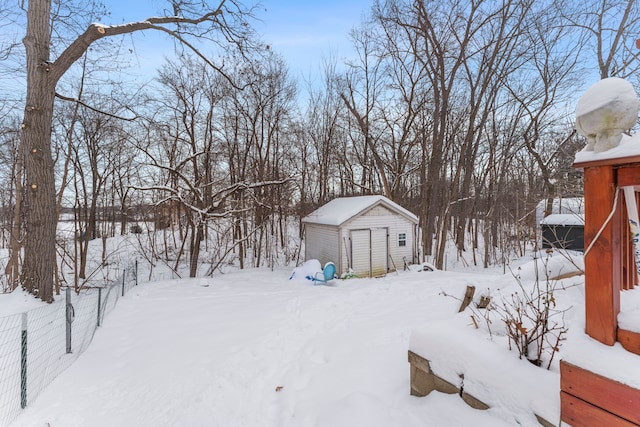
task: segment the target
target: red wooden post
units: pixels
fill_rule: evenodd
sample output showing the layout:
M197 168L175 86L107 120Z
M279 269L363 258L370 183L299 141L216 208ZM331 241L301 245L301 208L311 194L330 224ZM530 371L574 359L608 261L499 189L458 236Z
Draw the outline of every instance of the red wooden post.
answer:
M617 212L603 230L585 257L585 301L586 319L585 332L593 338L607 345L612 345L616 342L617 330L617 316L620 310L620 292L622 251L619 232L620 228L622 201L623 197L619 195L618 200ZM606 221L613 207L616 194L616 183L614 167L610 165L585 167L584 172L585 220L585 248L589 247Z

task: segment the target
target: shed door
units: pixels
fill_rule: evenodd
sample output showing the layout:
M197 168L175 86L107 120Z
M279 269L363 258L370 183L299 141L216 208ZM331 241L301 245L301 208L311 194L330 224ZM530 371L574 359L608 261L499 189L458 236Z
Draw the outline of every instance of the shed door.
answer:
M387 264L388 256L388 238L387 240L388 233L387 228L377 228L375 229L371 229L371 266L372 276L375 277L383 275L388 272Z
M387 273L388 243L388 235L387 228L377 228L371 229L351 230L350 234L351 240L351 251L352 267L355 273L361 277L370 277L382 275Z
M352 268L355 273L356 274L361 277L369 277L371 272L370 267L370 232L369 228L364 230L351 230L351 250Z

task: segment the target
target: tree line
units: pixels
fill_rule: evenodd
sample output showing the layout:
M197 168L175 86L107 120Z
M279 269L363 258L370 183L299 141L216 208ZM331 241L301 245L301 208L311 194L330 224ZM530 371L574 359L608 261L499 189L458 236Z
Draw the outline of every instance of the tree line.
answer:
M356 56L343 62L326 57L316 80L304 83L292 75L285 60L250 29L256 8L228 0L211 4L174 0L156 17L128 24L110 25L103 5L82 3L90 13L78 14L75 3L34 0L25 5L0 6L0 27L28 29L22 45L11 37L2 40L3 98L0 102L0 201L2 244L11 253L4 265L8 287L23 286L47 302L53 299L54 284L65 280L59 266L73 263L76 281L86 279L88 240L102 238L106 263L106 239L119 233L147 234L140 250L151 263L162 262L176 271L185 260L189 275L211 274L224 263L260 267L292 262L301 255L301 218L334 197L380 193L419 215L424 253L441 269L448 245L454 244L462 260L487 267L536 243L535 208L539 201L581 195L581 174L571 167L574 155L584 144L573 128L575 101L589 83L610 76L624 77L637 85L638 55L634 40L640 32L640 8L634 0L563 1L517 0L373 1L366 17L349 34ZM152 81L142 84L126 77L127 35L141 31L163 32L174 41L175 54L161 65ZM73 213L79 237L70 244L56 240L56 225L64 211ZM6 90L9 77L24 84L25 95ZM154 224L142 230L137 221L154 217Z

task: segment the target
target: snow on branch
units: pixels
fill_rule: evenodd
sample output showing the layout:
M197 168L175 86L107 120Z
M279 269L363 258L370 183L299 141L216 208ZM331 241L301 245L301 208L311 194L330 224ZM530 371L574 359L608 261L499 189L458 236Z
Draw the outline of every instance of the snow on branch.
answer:
M241 209L230 208L222 209L225 200L235 194L269 186L281 185L291 181L291 177L281 180L274 180L251 183L241 182L229 185L215 192L211 197L212 201L205 205L199 191L184 177L190 188L197 193L187 192L182 192L178 189L172 187L155 185L142 187L134 186L128 187L134 190L145 191L156 191L165 193L168 195L156 203L156 206L169 201L175 201L192 213L198 215L201 219L212 218L219 218L228 216L232 214L241 212L246 210L245 208ZM196 196L192 200L188 200L185 196ZM252 197L259 203L253 196Z

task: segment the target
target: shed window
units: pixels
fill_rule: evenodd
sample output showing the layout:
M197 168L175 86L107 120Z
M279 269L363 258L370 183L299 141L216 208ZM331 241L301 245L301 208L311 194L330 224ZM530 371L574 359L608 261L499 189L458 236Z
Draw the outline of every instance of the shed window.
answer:
M406 247L407 240L406 239L406 233L399 233L398 236L398 246L401 247Z

